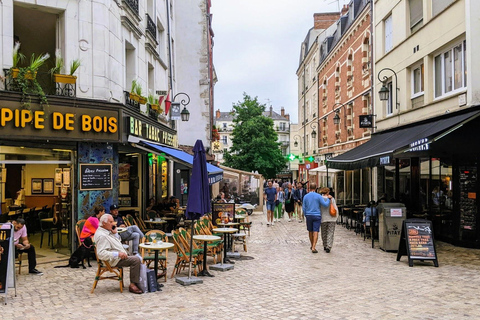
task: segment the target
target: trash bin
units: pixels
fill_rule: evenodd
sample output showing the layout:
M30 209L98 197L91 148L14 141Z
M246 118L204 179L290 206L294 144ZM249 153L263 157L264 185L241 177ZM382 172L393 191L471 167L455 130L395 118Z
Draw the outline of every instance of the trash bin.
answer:
M379 238L380 248L385 251L397 252L401 235L402 224L404 219L406 218L406 208L404 204L400 203L378 203L377 210L379 218Z

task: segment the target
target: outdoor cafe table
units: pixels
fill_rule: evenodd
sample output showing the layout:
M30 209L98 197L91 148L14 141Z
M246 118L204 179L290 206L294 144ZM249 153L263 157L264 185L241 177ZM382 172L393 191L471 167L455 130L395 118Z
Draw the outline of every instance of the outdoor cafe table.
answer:
M144 222L150 224L152 227L152 229L154 225L159 225L159 226L167 223L167 221L165 220L144 220Z
M207 269L206 263L207 257L207 242L220 240L221 238L217 236L209 235L194 235L192 239L205 242L204 245L203 269L203 270L197 274L199 275L197 276L205 276L214 277L214 275L210 274Z
M222 233L224 237L224 243L225 244L230 241L230 234L236 233L239 230L236 228L213 228L211 232ZM227 251L224 245L223 252L223 254L224 256L222 261L226 263L228 262L229 263L233 264L234 262L228 259L227 256ZM227 236L227 240L225 240L225 233Z
M155 274L156 279L158 280L158 267L159 251L166 250L167 250L174 247L174 243L156 241L158 242L154 243L140 243L139 246L140 247L147 250L154 250L155 252L154 268ZM161 291L159 287L157 289Z

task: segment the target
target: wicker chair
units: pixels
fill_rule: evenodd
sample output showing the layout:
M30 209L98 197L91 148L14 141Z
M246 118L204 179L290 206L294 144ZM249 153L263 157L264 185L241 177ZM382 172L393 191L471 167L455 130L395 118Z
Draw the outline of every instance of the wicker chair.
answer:
M92 288L91 293L93 293L97 285L98 281L107 279L119 281L120 285L120 291L123 292L124 283L123 282L123 268L121 267L112 267L107 261L103 261L98 258L96 250L96 246L95 249L95 255L97 260L98 266L98 268L95 277L94 283ZM111 273L111 275L107 276L103 275L107 272Z

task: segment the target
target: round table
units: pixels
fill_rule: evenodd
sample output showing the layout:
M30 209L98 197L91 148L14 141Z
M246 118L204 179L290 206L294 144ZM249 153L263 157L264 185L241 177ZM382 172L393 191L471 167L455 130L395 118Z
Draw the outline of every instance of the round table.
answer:
M222 233L224 242L224 245L222 249L223 251L224 258L222 261L222 266L224 262L228 262L229 263L234 264L234 262L228 259L227 256L227 252L225 247L230 238L229 235L234 233L238 231L238 229L236 228L214 228L213 227L212 232ZM225 233L228 237L227 241L225 241Z
M203 269L203 270L197 274L199 275L197 276L205 276L214 277L214 275L210 274L207 269L206 263L207 257L207 242L220 240L221 238L217 236L209 235L194 235L192 239L205 242L204 245Z
M156 226L158 226L156 225L161 226L167 223L167 221L163 220L157 221L159 220L151 220L153 221L148 220L144 220L144 222L150 224L153 229L154 224ZM161 231L165 231L164 229Z
M166 250L167 250L174 247L174 243L164 242L158 242L156 243L143 243L139 244L139 247L145 249L150 250L154 250L155 252L155 256L154 265L155 275L158 281L158 263L159 251ZM161 289L157 287L157 290L161 291Z

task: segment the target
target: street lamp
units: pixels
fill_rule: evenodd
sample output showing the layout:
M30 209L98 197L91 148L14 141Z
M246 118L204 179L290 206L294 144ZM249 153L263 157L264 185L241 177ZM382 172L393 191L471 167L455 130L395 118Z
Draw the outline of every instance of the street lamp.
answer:
M300 140L302 138L298 135L295 135L294 138L295 139L294 146L295 148L298 147L298 142L295 138L295 137L299 137Z
M378 80L382 82L382 86L379 92L379 97L381 101L388 101L389 99L390 90L388 89L387 82L388 78L387 76L383 76L383 81L380 75L381 73L385 71L389 71L393 74L395 78L396 98L396 108L398 109L399 105L398 98L398 90L399 92L397 75L395 71L389 68L382 68L384 69L380 70L377 76Z
M184 121L189 121L190 112L186 109L186 104L187 106L190 102L190 98L188 95L188 94L181 92L182 93L178 93L174 96L172 104L172 108L176 107L179 109L182 104L184 107L180 114L181 116L181 120ZM186 97L182 99L181 98L180 102L175 102L176 97L180 95L184 95Z
M335 111L335 115L333 119L334 124L337 125L340 123L340 118L339 113L341 108L344 107L345 107L345 105L341 103L335 103L332 108L333 111ZM346 111L344 111L344 125L346 128ZM341 106L336 109L334 108L338 105Z
M317 134L315 130L317 127L315 123L311 123L310 125L312 129L311 135L314 140L316 139Z

